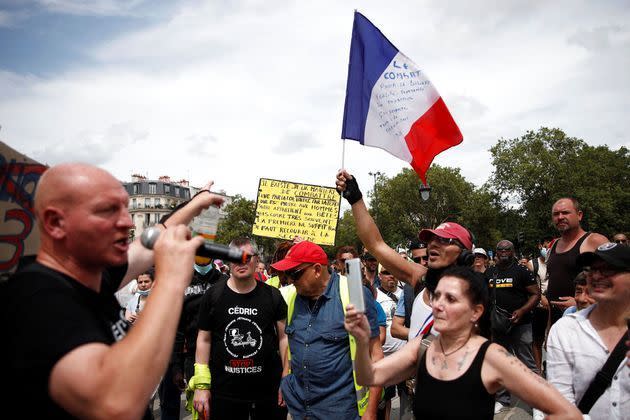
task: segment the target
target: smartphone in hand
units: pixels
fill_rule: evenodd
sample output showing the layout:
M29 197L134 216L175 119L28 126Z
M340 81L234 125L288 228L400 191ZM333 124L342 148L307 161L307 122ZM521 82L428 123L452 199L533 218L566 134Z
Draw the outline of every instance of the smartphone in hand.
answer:
M349 296L350 301L358 312L365 312L364 292L363 289L361 267L361 263L359 258L350 259L345 261L348 284Z

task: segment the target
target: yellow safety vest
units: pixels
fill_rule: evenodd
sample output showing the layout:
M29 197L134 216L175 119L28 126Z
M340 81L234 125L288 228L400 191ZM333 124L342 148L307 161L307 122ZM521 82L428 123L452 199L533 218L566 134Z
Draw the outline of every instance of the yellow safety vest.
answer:
M280 288L280 280L278 276L274 276L270 278L265 283L268 284L268 285L276 288Z
M358 384L356 378L356 368L355 364L356 346L355 338L349 333L350 354L352 363L354 384L358 408L359 416L363 416L368 405L369 393L369 388ZM287 325L289 325L292 318L295 300L297 293L295 287L290 287L280 289L286 289L283 294L288 307L287 310ZM347 279L346 277L339 275L339 291L344 314L346 313L346 306L350 303ZM289 363L291 359L290 349L288 346L287 352Z

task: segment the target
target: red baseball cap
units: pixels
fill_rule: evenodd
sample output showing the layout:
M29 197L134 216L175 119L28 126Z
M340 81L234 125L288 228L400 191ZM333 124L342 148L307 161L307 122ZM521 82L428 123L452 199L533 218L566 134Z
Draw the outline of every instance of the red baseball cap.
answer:
M318 263L324 265L328 265L328 258L325 252L320 246L308 241L302 241L290 248L285 257L285 258L271 265L275 270L282 271L286 271L296 267L303 263Z
M441 224L436 228L432 230L430 229L424 229L419 232L419 240L428 243L432 234L444 238L457 239L466 249L471 250L473 247L472 236L468 230L459 224L452 222L446 222Z

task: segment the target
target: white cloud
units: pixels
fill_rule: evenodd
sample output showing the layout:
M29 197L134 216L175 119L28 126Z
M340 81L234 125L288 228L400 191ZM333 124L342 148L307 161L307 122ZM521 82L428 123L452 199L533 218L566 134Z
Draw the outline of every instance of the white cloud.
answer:
M104 16L127 15L135 8L144 2L144 0L34 0L38 5L48 10L59 13L78 15L99 15Z
M0 71L0 115L4 140L21 151L47 162L81 158L101 165L125 181L134 172L190 179L196 186L213 177L217 188L254 198L260 177L333 186L335 171L341 166L342 144L340 137L353 8L351 2L327 0L319 2L243 1L184 2L168 19L151 27L125 33L85 51L91 61L48 79ZM624 114L630 105L630 52L627 23L630 11L616 2L561 2L524 4L511 2L409 2L392 5L374 0L362 2L360 11L373 21L394 44L426 70L446 102L465 136L464 143L437 156L436 163L459 167L466 178L480 186L491 173L489 149L499 137L513 138L544 125L563 128L568 134L596 144L627 145L630 122ZM371 188L370 171L379 170L391 176L408 165L380 150L361 147L356 141L346 141L345 165L357 175L364 190ZM137 3L102 1L91 9L85 1L56 2L54 6L69 13L120 14L141 9Z

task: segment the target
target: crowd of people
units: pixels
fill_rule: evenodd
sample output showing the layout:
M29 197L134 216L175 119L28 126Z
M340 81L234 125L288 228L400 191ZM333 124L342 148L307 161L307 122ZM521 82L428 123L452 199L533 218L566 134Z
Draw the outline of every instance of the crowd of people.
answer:
M630 412L630 372L628 326L630 315L630 249L624 234L614 234L612 242L600 234L582 230L580 203L571 197L550 203L552 221L559 237L542 239L538 257L517 261L513 242L500 240L492 252L477 245L473 233L458 223L446 222L434 228L421 226L407 249L393 249L383 239L364 202L356 179L343 169L336 176L337 189L350 204L363 250L348 244L339 247L332 261L320 246L300 238L280 243L270 256L261 255L253 238L232 238L231 247L241 249L246 260L228 263L194 256L204 238L192 235L187 226L203 209L221 204L223 198L210 192L211 183L155 226L161 232L152 250L127 240L131 226L127 195L119 182L107 172L85 164L63 164L48 169L40 179L35 196L35 213L42 241L35 261L20 268L2 287L3 379L12 386L2 394L8 404L26 411L25 415L59 419L80 418L153 418L151 403L157 394L163 419L179 419L182 393L194 419L359 419L390 419L392 398L399 396L401 417L489 419L514 404L515 396L531 406L533 418L627 419ZM350 303L345 261L357 258L361 261L365 310L360 312ZM114 292L135 281L134 295L122 307Z

